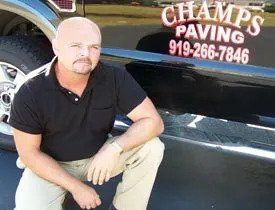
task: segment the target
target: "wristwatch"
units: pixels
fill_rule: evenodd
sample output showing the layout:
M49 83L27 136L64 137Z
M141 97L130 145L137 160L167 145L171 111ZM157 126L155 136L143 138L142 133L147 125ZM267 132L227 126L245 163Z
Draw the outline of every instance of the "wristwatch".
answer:
M123 151L123 149L115 140L115 138L114 138L110 141L110 145L111 145L116 148L116 149L119 153L120 155Z

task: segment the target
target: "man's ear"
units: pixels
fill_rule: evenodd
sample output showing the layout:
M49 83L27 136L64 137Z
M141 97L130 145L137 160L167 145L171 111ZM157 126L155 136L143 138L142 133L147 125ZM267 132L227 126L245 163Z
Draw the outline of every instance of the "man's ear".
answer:
M58 51L57 41L55 37L52 41L52 48L55 55L58 56L58 53L59 49Z

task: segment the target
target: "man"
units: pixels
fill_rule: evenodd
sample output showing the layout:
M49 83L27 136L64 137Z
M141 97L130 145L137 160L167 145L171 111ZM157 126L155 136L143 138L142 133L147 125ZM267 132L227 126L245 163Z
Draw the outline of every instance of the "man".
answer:
M81 17L74 17L61 22L58 28L56 37L52 42L54 52L56 56L50 64L32 72L28 79L19 89L14 99L11 111L10 124L13 128L15 142L21 162L26 166L16 192L15 200L16 204L15 210L60 210L67 190L71 193L74 199L82 209L91 209L101 205L100 197L94 189L83 182L87 180L100 185L117 175L123 172L122 182L119 183L110 209L127 210L142 210L146 209L158 168L163 156L164 144L156 137L163 132L163 123L154 106L143 90L126 71L100 62L101 36L98 26L89 20ZM106 140L112 128L117 112L124 112L133 122L129 129L120 136Z

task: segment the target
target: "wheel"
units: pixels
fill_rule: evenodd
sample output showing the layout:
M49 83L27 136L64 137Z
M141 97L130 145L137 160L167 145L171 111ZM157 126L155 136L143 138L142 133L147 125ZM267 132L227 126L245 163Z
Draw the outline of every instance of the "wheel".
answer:
M25 75L33 70L50 61L53 55L50 45L45 42L45 38L44 40L38 37L10 36L4 36L0 38L0 148L3 149L15 151L16 150L14 140L12 135L11 126L7 123L10 116L10 111L11 103L13 99L15 92L15 88L18 83L24 79Z

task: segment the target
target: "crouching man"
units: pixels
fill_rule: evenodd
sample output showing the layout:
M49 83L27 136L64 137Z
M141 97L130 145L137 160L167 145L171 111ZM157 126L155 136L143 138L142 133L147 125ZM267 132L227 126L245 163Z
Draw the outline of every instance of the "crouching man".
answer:
M20 158L19 163L24 164L25 168L17 189L15 199L16 210L61 210L65 195L69 191L82 209L92 209L102 204L100 197L94 189L83 182L89 180L95 185L101 185L118 174L123 173L122 181L118 185L110 209L127 210L145 210L148 202L158 169L163 157L164 145L157 136L163 132L163 123L153 104L146 94L127 71L109 65L99 61L101 48L101 34L97 25L89 20L81 17L68 18L59 24L56 36L52 43L54 52L56 56L51 63L34 71L25 83L19 89L12 104L10 121L13 131L17 150ZM126 114L133 122L129 129L119 137L108 138L114 122L115 116L119 111Z

